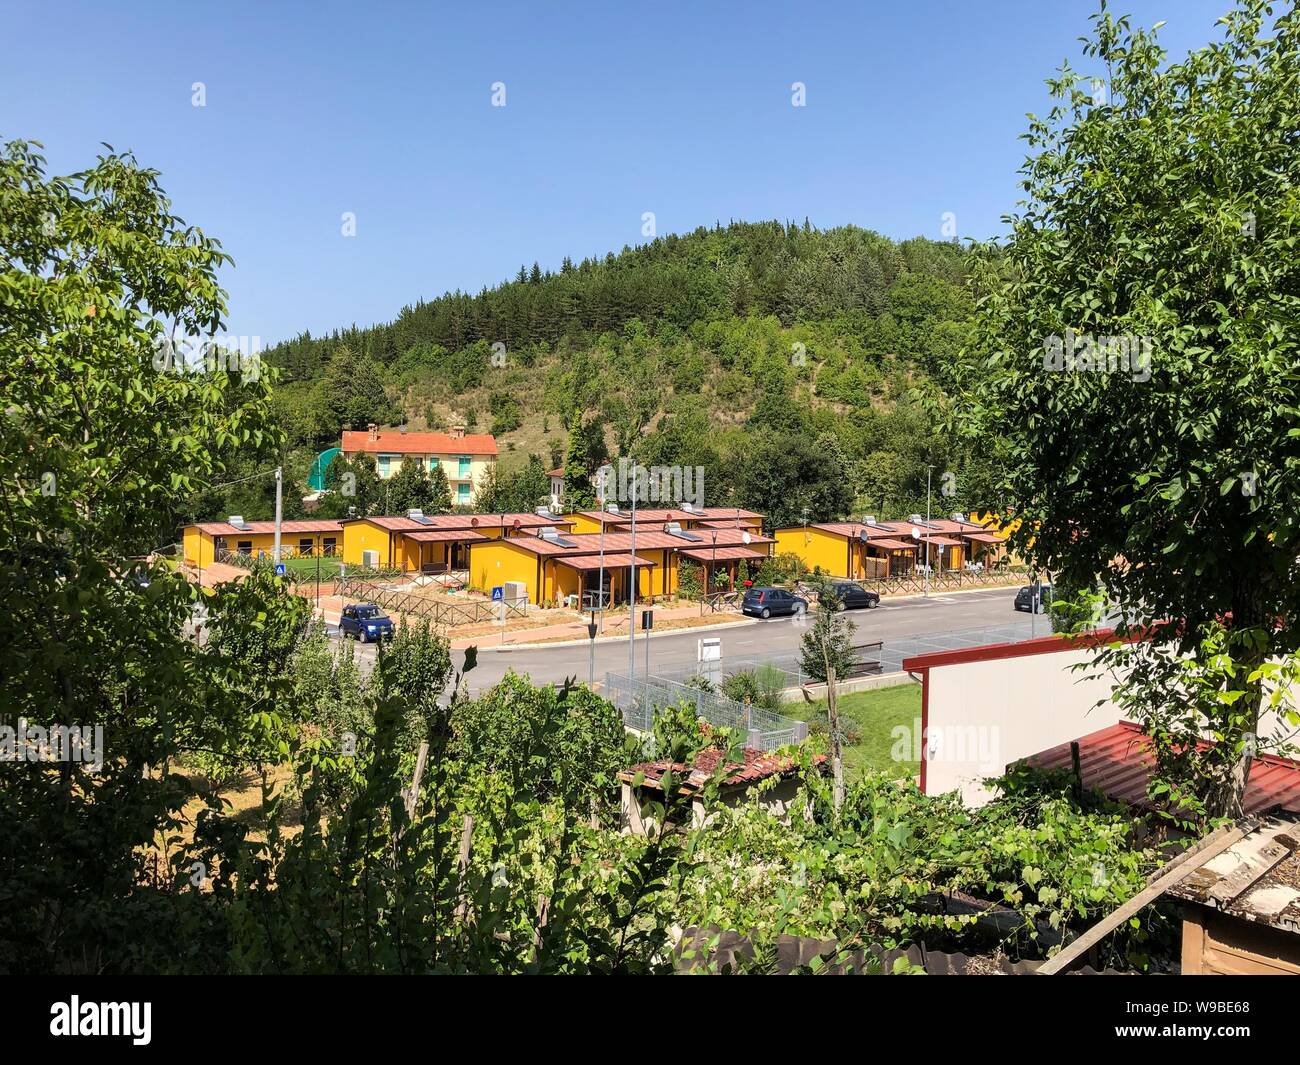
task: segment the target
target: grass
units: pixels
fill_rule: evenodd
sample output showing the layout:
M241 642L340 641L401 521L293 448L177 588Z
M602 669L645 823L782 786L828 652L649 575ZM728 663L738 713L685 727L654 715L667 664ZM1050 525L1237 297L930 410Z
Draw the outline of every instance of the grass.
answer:
M917 683L904 684L841 695L838 700L842 726L848 736L844 752L846 779L853 780L871 772L884 771L899 776L914 776L920 769L916 759L917 747L913 737L921 711L921 688ZM785 711L793 716L801 716L807 720L820 750L827 750L826 704L823 700L811 705L791 704ZM907 729L903 750L907 758L896 760L893 753L900 739L892 730L899 727Z
M314 577L317 571L318 563L320 575L322 582L338 575L341 559L323 557L318 559L313 557L282 558L283 563L288 571L299 572Z

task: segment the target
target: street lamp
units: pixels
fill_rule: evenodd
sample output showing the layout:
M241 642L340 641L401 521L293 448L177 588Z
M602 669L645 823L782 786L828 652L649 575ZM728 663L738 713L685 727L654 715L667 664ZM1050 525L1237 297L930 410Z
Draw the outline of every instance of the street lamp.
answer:
M931 496L931 481L933 465L927 464L927 496L925 550L926 560L924 595L928 598L931 561L930 542Z

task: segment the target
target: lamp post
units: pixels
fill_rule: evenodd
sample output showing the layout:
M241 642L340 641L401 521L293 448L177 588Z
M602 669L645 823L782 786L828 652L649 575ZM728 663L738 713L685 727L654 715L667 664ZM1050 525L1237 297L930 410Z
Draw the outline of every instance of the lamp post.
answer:
M630 543L629 578L630 582L629 599L629 680L633 680L635 668L635 604L637 587L636 558L636 510L639 492L638 483L638 465L635 461L632 465Z
M281 560L282 497L282 467L276 467L275 472L275 514L273 560L277 568Z
M598 622L600 631L603 632L603 618L605 603L605 591L604 542L606 518L606 508L607 488L609 475L612 471L612 467L608 464L603 464L598 471L599 509L601 514L600 525L600 565L598 579Z
M928 598L931 562L930 541L931 497L931 481L933 465L927 464L927 497L926 520L925 552L926 560L924 596Z

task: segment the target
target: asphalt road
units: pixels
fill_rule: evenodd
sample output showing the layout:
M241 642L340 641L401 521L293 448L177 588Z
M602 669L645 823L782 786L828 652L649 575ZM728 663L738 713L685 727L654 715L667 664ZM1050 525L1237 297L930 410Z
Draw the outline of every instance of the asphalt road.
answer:
M1015 588L1000 588L946 595L898 599L869 610L854 610L850 615L857 627L854 642L889 641L922 635L1030 622L1029 615L1012 610ZM650 637L650 670L686 667L697 660L697 641L704 636L721 637L724 666L728 659L768 660L797 654L805 628L788 618L736 623L705 631L695 630L670 631ZM510 668L540 683L563 681L566 677L589 678L590 650L586 642L528 647L494 647L489 638L479 645L478 667L465 678L471 695L496 684ZM595 645L595 676L599 682L607 671L627 673L629 661L628 639L598 639ZM635 643L636 674L642 674L646 660L645 638L638 633ZM357 645L364 669L375 656L374 645ZM1040 635L1050 630L1045 619L1039 619ZM453 651L453 663L459 666L463 652Z

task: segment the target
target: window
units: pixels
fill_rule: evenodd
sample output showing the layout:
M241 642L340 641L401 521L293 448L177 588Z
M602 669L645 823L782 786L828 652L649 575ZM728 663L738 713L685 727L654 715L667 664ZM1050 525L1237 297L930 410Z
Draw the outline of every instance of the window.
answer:
M391 468L393 460L397 456L386 454L377 455L377 471L378 475L381 479L389 477L392 471Z
M310 556L313 552L313 539L309 538L300 538L298 548L298 554L305 556Z
M458 485L457 500L458 504L469 504L471 501L471 484L463 482Z
M241 540L237 542L237 552L242 555L248 556L252 554L253 545L251 540Z
M323 539L323 554L327 556L334 556L336 549L336 537L327 537Z
M436 456L429 456L427 461L428 469L431 474L435 472L440 467L440 459Z
M471 477L471 467L472 465L470 456L459 456L459 465L458 476L462 479L467 479Z

